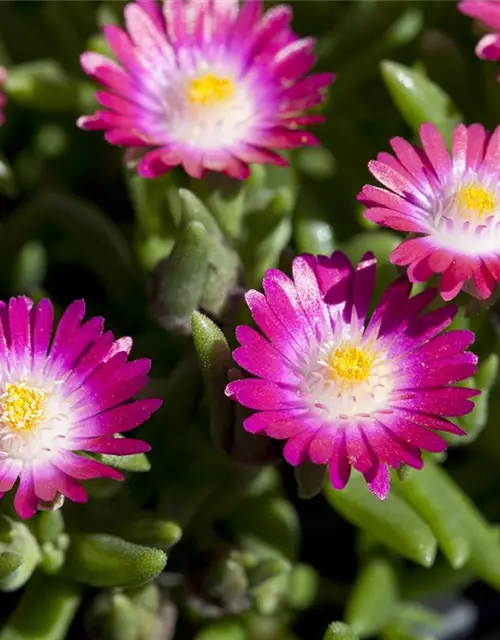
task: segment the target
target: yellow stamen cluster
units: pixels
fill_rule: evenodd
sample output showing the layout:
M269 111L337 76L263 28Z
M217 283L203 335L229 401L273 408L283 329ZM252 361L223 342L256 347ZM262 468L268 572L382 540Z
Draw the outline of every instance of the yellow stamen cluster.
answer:
M230 79L224 78L220 78L212 74L207 74L191 81L187 92L189 101L194 104L199 104L205 106L215 104L233 97L234 91L233 84Z
M498 205L496 197L488 190L481 186L475 185L470 185L460 188L455 196L456 203L465 216L472 213L476 217L480 218L494 212Z
M363 382L369 375L374 358L373 354L356 347L338 348L332 353L329 360L329 364L334 378L344 382Z
M25 382L16 383L7 383L3 394L0 398L1 421L12 429L18 431L29 431L37 427L44 418L47 396L45 392L35 388L27 386Z

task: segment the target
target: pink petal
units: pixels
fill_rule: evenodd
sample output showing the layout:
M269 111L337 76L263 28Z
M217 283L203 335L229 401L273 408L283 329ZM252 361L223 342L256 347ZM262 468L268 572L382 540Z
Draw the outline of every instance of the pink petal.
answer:
M35 372L45 360L52 335L54 315L52 303L47 299L42 299L32 311L32 321L33 333L32 337L33 353L32 367Z
M486 132L483 126L479 124L472 124L468 129L467 166L473 170L479 168L483 161L485 148L486 138L487 140Z
M225 391L226 395L236 400L242 405L252 409L263 410L277 410L291 408L296 408L302 405L302 401L295 391L283 387L271 381L252 378L237 380L228 384Z
M405 397L394 397L392 401L392 406L396 409L400 408L415 410L421 412L432 413L448 417L456 417L465 415L473 410L474 404L469 398L480 393L479 391L460 387L447 387L434 389L428 388L422 389L410 394Z
M307 408L299 410L287 410L265 411L254 413L245 419L244 424L244 429L250 433L259 434L265 434L277 439L287 439L298 434L307 429L312 428L310 419L309 421Z
M492 28L500 30L500 8L494 0L463 0L457 4L459 9L464 14L479 20Z
M304 254L294 259L292 265L292 271L296 289L301 306L309 320L310 324L314 329L315 335L318 341L326 339L330 325L328 311L323 299L316 273L316 261L314 257Z
M11 362L20 367L26 366L31 358L31 339L30 316L30 311L33 306L33 301L25 296L18 296L20 297L10 299L8 307L9 323L11 335L10 356Z
M328 463L332 457L336 441L335 435L334 431L325 428L317 430L317 433L309 446L309 457L312 463L324 465Z
M367 252L362 258L354 273L353 282L353 306L359 319L363 321L366 316L373 291L375 283L377 262L373 253Z
M347 456L346 445L346 437L344 429L339 429L335 435L335 444L332 456L328 464L330 481L333 488L341 491L346 485L350 477L351 469Z
M139 400L111 409L89 419L75 423L71 431L71 436L76 437L80 435L88 437L93 436L102 436L125 432L134 428L146 421L161 405L161 400L153 399Z
M90 458L84 457L60 450L57 457L53 461L53 465L69 476L77 480L87 480L97 478L109 478L119 481L123 480L123 475L117 470Z
M31 518L36 513L38 505L38 501L35 494L33 481L32 472L29 466L25 466L20 476L20 481L14 499L14 507L19 517L25 520Z
M426 123L421 126L420 135L423 147L437 175L442 183L445 182L452 170L452 162L444 141L438 129L430 123Z
M386 499L390 488L390 480L389 471L386 465L377 460L376 460L372 468L365 474L365 479L371 492L380 500Z
M500 61L500 35L495 33L496 34L488 34L482 37L475 48L476 54L479 58L496 62Z
M151 450L150 445L145 441L129 438L124 438L108 437L107 436L94 438L79 438L73 440L75 449L84 451L94 453L122 456L127 456L141 453L145 453Z
M286 275L277 269L270 269L263 278L263 286L266 297L269 304L278 318L282 318L286 324L289 331L300 337L302 342L305 339L314 339L314 331L302 307L298 293L293 281L289 279Z
M238 340L243 346L237 349L233 352L233 357L239 366L243 368L251 374L255 376L267 379L274 382L280 382L286 384L300 384L300 379L295 370L285 358L266 340L257 332L249 327L243 326L239 326L236 330L236 335Z
M287 442L283 450L283 456L288 463L293 466L297 466L305 462L308 458L308 448L311 441L314 437L316 433L314 430L306 430L290 438Z

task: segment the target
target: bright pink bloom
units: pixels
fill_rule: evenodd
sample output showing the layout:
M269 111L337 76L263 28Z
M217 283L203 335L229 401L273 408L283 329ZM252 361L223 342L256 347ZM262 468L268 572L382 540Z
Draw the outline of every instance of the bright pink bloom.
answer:
M54 311L50 300L42 299L36 306L30 298L20 296L0 305L0 386L0 496L11 490L19 477L19 482L14 501L15 509L21 518L31 518L41 502L53 502L59 493L76 502L86 502L87 496L79 481L102 477L123 480L119 472L90 457L84 457L79 453L128 455L149 450L149 444L139 440L113 437L143 423L160 406L161 400L145 399L128 402L146 384L150 361L144 358L126 362L133 342L130 338L115 339L110 331L103 332L104 319L95 316L82 324L86 308L83 301L75 301L65 310L52 340Z
M453 299L464 286L468 292L482 299L489 298L500 279L500 126L490 135L479 123L468 126L460 125L454 130L451 157L438 130L432 124L424 124L420 132L423 149L416 148L401 138L393 138L390 142L396 157L384 152L368 165L371 172L387 189L366 185L357 198L367 206L365 217L384 226L411 233L410 237L393 251L390 258L395 265L408 266L408 276L411 282L422 282L437 274L441 274L439 289L444 300Z
M500 29L500 0L464 0L458 3L459 10L464 14L480 21L486 27L496 32L488 34L482 37L476 48L476 53L479 58L495 61L500 61Z
M315 62L313 38L298 39L290 27L292 9L281 4L264 13L261 0L246 0L240 8L237 0L165 0L162 6L153 0L140 0L125 7L126 30L108 24L103 31L119 63L96 53L86 51L81 58L84 71L107 89L96 94L97 99L106 109L78 119L79 126L88 130L105 130L105 139L113 144L142 149L142 157L137 170L143 177L154 178L181 164L193 178L201 178L207 170L218 171L238 179L248 178L250 163L268 163L286 166L286 161L273 151L317 144L317 140L302 128L324 120L321 116L304 113L324 100L324 91L334 78L329 72L306 76Z
M367 314L375 280L376 259L368 252L355 270L344 253L336 252L331 257L303 255L293 261L293 281L279 270L269 270L263 281L264 294L249 290L246 300L261 333L247 326L238 326L236 335L241 346L233 354L237 363L255 377L233 381L226 388L227 395L255 412L243 424L247 431L287 441L283 453L289 464L299 465L308 459L318 465L328 465L332 487L340 490L347 484L352 466L363 474L372 492L382 500L390 490L388 466L398 468L402 463L417 468L422 468L421 450L441 453L447 444L435 431L463 434L462 430L446 418L465 415L474 407L470 398L480 392L452 384L475 374L478 358L466 349L474 340L474 333L462 330L443 332L456 314L456 307L450 305L422 313L436 296L436 290L427 290L410 298L412 285L405 279L398 279L386 290L371 317Z
M0 90L0 126L5 122L4 108L6 104L6 97L4 93ZM4 84L7 78L7 71L4 67L0 66L0 88Z

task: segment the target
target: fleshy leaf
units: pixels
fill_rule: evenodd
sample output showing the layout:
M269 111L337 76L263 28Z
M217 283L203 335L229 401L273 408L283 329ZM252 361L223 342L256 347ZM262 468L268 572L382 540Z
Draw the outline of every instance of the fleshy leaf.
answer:
M221 620L209 625L197 634L195 640L248 640L248 633L242 623L237 620Z
M314 497L320 493L324 483L325 477L325 467L322 465L318 465L314 464L309 461L307 461L302 464L294 468L295 479L297 483L299 497L305 499L309 499Z
M0 591L9 592L19 589L28 581L39 564L41 559L40 548L30 529L25 523L16 521L5 516L1 516L2 535L0 541L0 574ZM20 557L22 562L18 563L13 556Z
M80 591L76 583L68 583L37 574L28 584L15 610L0 633L0 640L64 640L67 636L67 632L81 600Z
M215 446L224 451L229 451L233 438L233 425L234 421L233 408L234 404L223 394L228 381L227 373L232 361L231 352L224 335L220 328L211 320L207 316L195 311L192 316L192 328L194 344L201 368L210 410L210 430L212 440Z
M452 101L442 89L429 79L424 76L421 72L391 61L386 60L381 62L381 68L382 76L393 99L402 116L417 135L421 124L428 122L433 123L441 132L446 140L450 142L452 131L460 121L461 117Z
M361 570L347 604L345 616L346 621L361 638L370 637L380 632L391 619L396 608L397 592L396 578L393 568L386 560L379 558L374 558Z
M95 587L136 587L149 581L158 575L165 566L167 557L163 551L130 543L117 537L104 534L77 534L72 537L63 572L74 579Z
M444 552L455 567L465 566L475 571L482 580L496 589L500 589L500 545L496 531L487 523L467 496L463 493L444 470L428 459L423 470L410 476L405 482L398 485L398 489L419 514L426 520L434 531Z
M327 500L339 513L353 524L375 535L387 545L402 555L428 568L435 560L437 541L430 528L418 514L402 499L392 493L382 502L371 494L362 477L356 474L349 482L346 488L341 491L336 491L328 483L324 491Z
M153 275L153 283L152 302L156 316L161 325L169 331L185 334L189 334L191 330L190 317L193 310L197 309L204 290L208 272L208 235L204 226L199 222L190 222L181 229L171 254L163 261L158 264Z

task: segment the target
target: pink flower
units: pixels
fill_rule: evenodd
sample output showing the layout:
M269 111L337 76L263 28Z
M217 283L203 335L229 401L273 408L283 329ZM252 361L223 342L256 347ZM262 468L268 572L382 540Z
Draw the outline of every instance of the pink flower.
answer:
M129 455L149 450L149 444L139 440L113 437L143 423L161 404L160 400L146 399L126 402L146 384L150 361L144 358L126 363L132 344L131 338L115 339L110 331L103 332L103 319L95 316L82 324L85 308L84 301L75 301L64 312L52 340L54 311L49 300L43 299L36 305L29 298L21 296L0 304L0 483L0 496L11 490L19 477L19 483L14 500L15 509L21 518L31 518L41 502L53 502L59 493L76 502L86 502L87 496L79 481L102 477L123 480L119 472L90 457L83 457L80 453L97 454Z
M287 441L282 454L291 465L299 465L308 459L318 465L328 465L332 487L341 490L349 480L351 466L363 474L372 492L380 499L386 498L389 488L388 466L398 468L402 463L417 468L422 468L421 451L442 452L447 444L435 431L463 434L462 430L446 418L465 415L474 408L470 398L480 392L452 384L475 374L478 357L465 350L473 341L475 335L468 331L444 331L456 314L456 306L447 306L423 313L436 295L436 290L427 290L410 298L412 284L402 277L389 286L370 317L368 311L376 273L376 259L368 252L355 270L344 253L335 252L331 258L302 255L293 261L293 281L279 270L269 270L263 281L264 294L250 290L245 298L261 333L247 326L238 326L236 335L241 346L234 351L234 360L254 377L232 381L226 388L227 395L255 412L243 424L247 431Z
M408 266L408 276L411 282L423 282L435 274L441 274L439 289L444 300L453 299L464 286L471 293L484 300L490 296L500 278L500 126L490 135L479 123L470 126L460 125L454 130L451 157L438 130L432 124L424 124L419 131L423 149L416 148L401 138L392 139L391 144L396 157L384 152L368 165L371 172L386 188L365 186L357 198L367 206L365 217L384 226L411 233L410 237L402 242L391 254L390 259L395 265Z
M79 126L87 130L105 130L105 138L109 143L139 149L143 156L138 166L139 175L152 179L181 164L193 178L201 178L207 170L218 171L238 179L249 177L249 163L268 163L286 166L286 161L273 151L317 144L317 140L302 127L323 121L323 117L304 113L324 100L324 90L335 78L329 73L307 75L315 61L313 38L298 39L290 27L292 9L281 4L264 13L261 0L246 0L240 8L237 0L165 0L162 7L153 0L140 0L125 7L126 31L113 25L106 25L104 32L118 62L92 52L83 53L81 60L84 71L106 88L95 95L105 109L79 119Z
M487 27L496 32L500 32L500 0L464 0L458 3L458 9L464 14L478 20ZM500 33L491 33L482 37L476 48L476 53L479 58L495 61L500 61Z
M0 126L5 122L5 116L3 111L6 104L6 97L4 93L0 91ZM5 82L7 78L7 71L4 67L0 66L0 87L2 87Z

